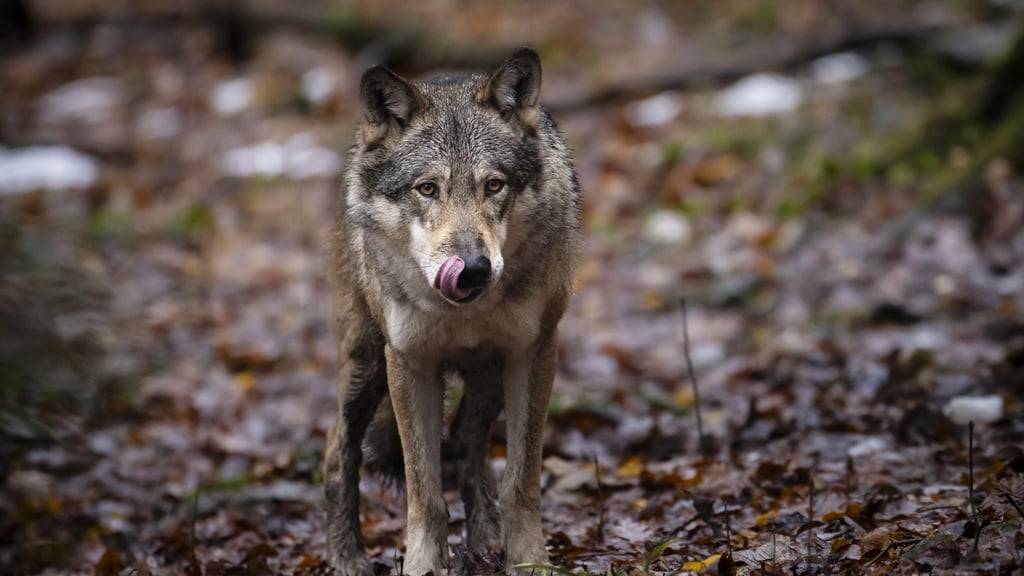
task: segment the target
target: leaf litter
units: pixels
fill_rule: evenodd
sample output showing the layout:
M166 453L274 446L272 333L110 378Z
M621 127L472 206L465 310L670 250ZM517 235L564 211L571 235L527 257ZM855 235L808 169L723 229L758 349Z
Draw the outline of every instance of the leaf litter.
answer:
M929 214L901 237L887 232L913 195L895 184L829 191L858 196L853 208L784 211L792 186L785 171L805 158L796 139L839 150L855 142L863 127L844 104L892 93L913 102L899 78L874 77L870 67L835 89L845 97L801 89L802 104L771 118L722 119L689 93L665 95L672 109L637 123L627 105L573 113L562 124L576 150L590 239L572 307L561 328L561 360L545 441L543 518L553 565L566 574L763 574L1012 573L1022 570L1024 338L1024 195L992 195L1002 219L989 235L966 216ZM327 575L320 466L326 432L333 423L335 356L324 250L336 182L318 170L254 170L251 178L224 172L223 151L299 137L314 150L331 149L346 141L355 117L353 83L340 80L313 108L294 105L305 73L316 68L341 79L359 77L350 55L286 32L268 39L241 76L226 73L220 54L203 52L205 31L171 26L113 65L83 56L58 66L51 44L33 43L24 55L3 58L12 80L11 106L19 110L86 79L115 78L119 89L185 119L189 138L132 142L118 126L135 112L127 98L112 99L103 133L68 132L68 145L93 152L102 166L101 185L87 192L38 192L5 199L27 230L65 230L52 240L59 249L111 285L104 348L145 349L155 360L128 372L138 387L129 405L98 419L67 419L44 437L13 441L3 448L0 566L12 573ZM396 488L365 478L362 521L366 544L384 574L401 566L403 501ZM186 60L202 70L195 86L211 98L229 82L243 82L249 96L227 115L172 87ZM447 489L457 573L484 574L500 571L500 558L470 558L462 554L463 509ZM103 28L72 36L54 29L54 42L78 43L83 55L109 49ZM965 398L986 398L972 438L960 417ZM57 69L45 88L16 72ZM500 471L505 459L500 426L491 462ZM54 129L52 118L27 128L38 139ZM125 345L114 336L140 331L146 335ZM311 54L314 62L289 62L291 53ZM117 151L138 148L119 167Z

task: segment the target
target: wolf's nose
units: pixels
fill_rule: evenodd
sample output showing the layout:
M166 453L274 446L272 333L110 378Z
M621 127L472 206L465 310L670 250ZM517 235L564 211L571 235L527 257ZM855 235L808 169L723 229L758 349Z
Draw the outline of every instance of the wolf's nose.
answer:
M490 280L491 270L491 261L485 256L481 255L471 261L467 261L466 266L458 278L457 287L463 289L473 289L486 287Z

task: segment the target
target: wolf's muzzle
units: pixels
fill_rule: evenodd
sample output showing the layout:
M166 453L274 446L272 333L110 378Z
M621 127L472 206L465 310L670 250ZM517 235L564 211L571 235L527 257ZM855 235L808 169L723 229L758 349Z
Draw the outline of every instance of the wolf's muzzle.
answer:
M437 272L434 282L434 288L439 290L446 299L458 303L466 303L476 298L490 283L492 269L490 260L485 256L481 255L472 259L468 264L460 256L451 256L443 262Z
M483 255L479 255L474 259L466 264L465 268L459 276L457 283L457 287L464 289L477 289L484 288L490 283L491 271L491 262L489 258Z

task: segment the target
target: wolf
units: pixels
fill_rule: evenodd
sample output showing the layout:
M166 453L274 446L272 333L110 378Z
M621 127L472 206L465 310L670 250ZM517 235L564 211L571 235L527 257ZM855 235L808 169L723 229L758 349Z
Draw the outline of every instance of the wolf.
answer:
M329 555L334 570L344 576L372 574L359 529L359 467L403 475L407 501L404 572L412 576L449 574L448 513L442 487L445 376L453 372L461 376L465 389L450 428L451 452L458 455L457 478L466 513L465 542L470 554L502 553L508 574L530 573L515 566L548 561L541 521L540 471L546 413L556 369L557 327L571 297L573 271L582 248L581 195L571 156L555 122L540 105L541 63L536 51L522 47L490 74L448 75L412 82L379 65L366 71L361 80L362 118L348 155L332 242L331 277L339 345L338 418L328 437L324 467ZM507 465L498 487L487 460L492 426L504 409L507 428Z

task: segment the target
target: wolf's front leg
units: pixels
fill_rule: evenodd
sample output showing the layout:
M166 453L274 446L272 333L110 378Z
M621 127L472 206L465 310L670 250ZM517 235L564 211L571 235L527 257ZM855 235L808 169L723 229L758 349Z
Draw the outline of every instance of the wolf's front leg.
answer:
M373 574L372 566L366 556L360 532L359 507L359 470L362 459L361 443L370 420L386 391L383 343L372 342L354 348L351 353L344 354L339 381L339 411L337 420L328 437L324 469L329 554L332 567L338 576L369 576Z
M501 386L501 362L495 358L488 358L486 366L462 371L462 375L465 385L465 391L452 427L452 437L455 449L462 454L458 469L460 490L466 510L466 546L470 553L480 555L497 551L501 545L499 516L495 486L487 456L490 448L491 430L503 407L504 395Z
M425 362L397 353L389 345L386 349L388 385L402 444L406 481L407 507L406 552L404 571L410 576L422 576L428 574L443 576L448 574L449 558L447 541L448 525L448 513L442 490L440 449L442 429L443 385L438 366L431 362Z
M500 494L502 527L507 573L512 574L531 574L531 569L515 570L515 565L523 564L546 563L548 559L541 523L540 479L543 437L548 405L554 377L557 352L556 333L552 332L541 339L533 354L508 359L504 380L508 444L508 459Z

